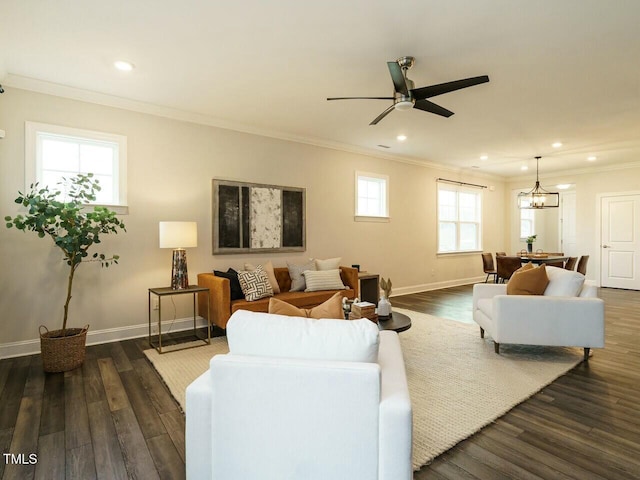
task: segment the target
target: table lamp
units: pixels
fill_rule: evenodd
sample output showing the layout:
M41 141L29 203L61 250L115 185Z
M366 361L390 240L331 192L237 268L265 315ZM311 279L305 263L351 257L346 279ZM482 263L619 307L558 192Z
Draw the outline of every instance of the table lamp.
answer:
M172 274L171 281L171 288L175 290L188 288L189 284L187 266L186 248L197 247L197 222L159 222L159 248L173 248Z

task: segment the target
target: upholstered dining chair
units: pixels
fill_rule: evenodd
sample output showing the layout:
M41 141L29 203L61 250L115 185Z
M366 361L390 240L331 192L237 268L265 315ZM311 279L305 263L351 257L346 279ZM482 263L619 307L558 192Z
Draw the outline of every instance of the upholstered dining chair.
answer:
M485 284L491 275L494 279L494 283L497 283L497 271L495 268L493 258L491 253L488 252L480 254L482 255L484 273L486 273Z
M586 276L587 266L589 255L583 255L578 262L577 268L576 271Z
M576 257L570 257L567 261L564 267L567 270L572 270L575 268L578 258Z
M505 281L509 280L515 271L519 269L522 265L521 257L517 256L496 256L498 282L504 283Z
M501 256L506 256L506 252L502 251L503 252L496 252L496 257Z

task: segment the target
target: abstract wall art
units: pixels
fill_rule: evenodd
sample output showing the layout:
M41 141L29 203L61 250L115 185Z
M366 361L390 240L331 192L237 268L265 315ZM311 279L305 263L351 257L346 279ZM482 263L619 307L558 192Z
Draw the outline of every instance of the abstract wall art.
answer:
M213 254L219 254L305 251L305 189L301 188L240 182L217 179L212 180L213 241Z

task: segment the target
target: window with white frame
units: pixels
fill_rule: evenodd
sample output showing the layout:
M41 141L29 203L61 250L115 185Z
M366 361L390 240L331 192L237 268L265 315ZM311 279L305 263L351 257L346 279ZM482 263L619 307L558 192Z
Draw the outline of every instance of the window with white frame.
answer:
M481 226L481 203L482 199L481 191L454 185L438 184L438 253L444 253L474 251L482 250L481 239L482 235Z
M356 217L375 218L386 219L389 215L388 195L389 181L388 176L376 174L360 172L356 172Z
M535 229L535 219L534 214L535 210L531 209L520 209L520 238L525 239L530 236L534 235Z
M26 180L27 188L32 182L53 188L64 178L70 178L78 174L93 173L101 188L96 197L94 204L125 207L127 202L126 181L126 136L32 122L26 122L25 126Z

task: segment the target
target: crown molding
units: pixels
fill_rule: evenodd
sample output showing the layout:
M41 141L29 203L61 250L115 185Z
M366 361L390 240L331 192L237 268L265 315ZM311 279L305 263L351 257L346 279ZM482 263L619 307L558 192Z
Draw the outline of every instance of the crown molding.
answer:
M274 130L264 129L249 125L225 120L207 115L139 101L45 81L29 77L8 73L3 81L3 85L18 89L127 110L195 124L209 126L244 133L336 150L343 152L357 154L427 168L491 179L496 181L505 182L504 177L496 175L470 171L464 168L453 167L418 158L408 158L380 152L372 148L360 147L318 138L301 136ZM0 76L2 71L0 67Z
M629 162L621 164L587 167L579 169L563 170L548 173L544 175L540 175L539 177L541 181L545 179L553 179L559 177L574 177L580 175L590 174L613 171L624 170L634 168L640 168L640 161L636 162ZM516 183L535 180L536 176L534 175L526 175L528 176L508 177L503 180L509 183Z

